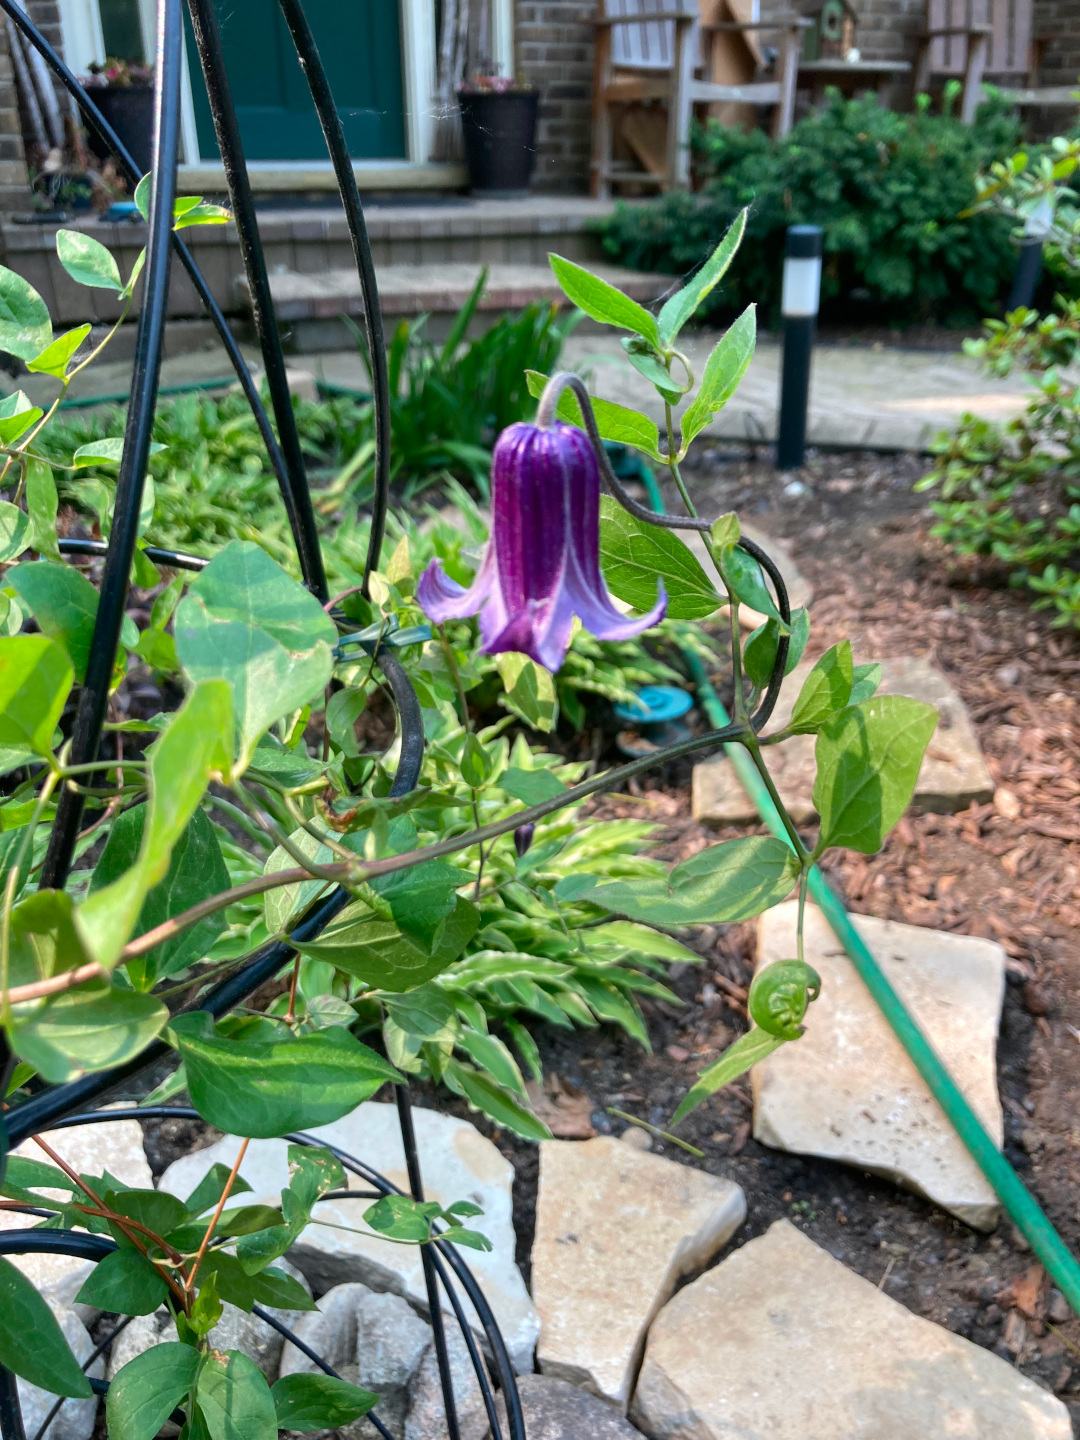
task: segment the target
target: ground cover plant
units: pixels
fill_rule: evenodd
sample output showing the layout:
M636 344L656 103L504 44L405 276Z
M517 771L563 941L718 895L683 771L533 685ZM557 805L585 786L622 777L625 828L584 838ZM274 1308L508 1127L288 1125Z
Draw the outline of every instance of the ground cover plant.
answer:
M963 214L975 203L977 173L1011 154L1020 138L1016 116L999 98L983 103L974 125L964 125L952 113L932 114L925 96L911 115L880 108L873 96L849 101L834 92L827 106L799 121L785 139L776 142L760 129L747 133L712 122L694 134L694 158L701 185L699 193L667 196L646 205L620 205L601 231L606 252L625 265L680 275L703 263L716 237L748 205L747 247L739 267L702 307L701 315L730 311L756 300L771 321L778 316L786 228L792 224L816 224L824 229L823 309L826 316L854 300L897 322L969 323L992 311L1012 275L1015 259L1008 221L992 213Z
M959 555L985 557L1016 585L1031 591L1036 607L1052 611L1057 626L1080 627L1080 389L1067 372L1080 344L1080 304L1062 293L1048 315L1026 307L987 323L985 337L964 347L998 376L1019 366L1034 377L1035 393L1022 413L1003 425L966 413L953 431L944 433L934 442L935 465L916 488L938 492L932 506L939 519L934 533ZM1032 157L1023 151L990 169L979 185L979 209L996 211L1016 226L1045 215L1046 247L1058 267L1075 277L1080 275L1080 216L1071 182L1080 159L1080 143L1059 138L1046 154Z
M699 378L678 348L679 333L731 265L746 226L741 215L704 267L654 315L574 263L551 257L562 290L584 312L623 331L628 358L657 387L666 423L590 397L576 375L528 373L538 413L503 430L493 451L491 538L467 575L461 550L415 572L407 533L379 569L323 601L252 540L229 538L196 573L159 574L142 539L132 582L154 602L132 604L115 650L104 753L86 765L71 763L72 709L95 655L98 590L59 548L56 470L120 462L123 441L93 441L60 460L41 449L52 416L16 395L0 417L9 498L0 503L4 610L0 640L0 753L8 790L1 811L0 1002L5 1097L16 1115L29 1089L128 1064L161 1038L179 1065L163 1093L183 1087L205 1121L249 1141L327 1123L409 1074L438 1082L508 1132L542 1139L513 1049L536 1074L537 1052L523 1016L584 1025L611 1019L648 1044L636 995L665 998L663 963L691 955L676 937L696 925L746 920L797 891L801 905L796 953L759 974L747 995L754 1026L702 1072L675 1109L672 1125L771 1050L797 1041L820 980L802 958L802 916L810 867L839 847L873 855L908 804L937 712L912 698L876 695L879 667L854 664L850 642L838 641L813 666L784 731L764 733L781 685L809 638L806 612L791 612L779 572L730 514L697 517L679 467L691 444L735 390L754 352L752 305L719 340ZM319 1197L342 1185L341 1165L328 1150L296 1146L280 1207L229 1205L240 1169L216 1170L186 1201L71 1172L42 1141L46 1162L5 1156L4 1208L51 1212L45 1225L88 1228L115 1242L80 1292L84 1300L130 1315L169 1305L177 1337L121 1368L108 1391L108 1428L123 1440L149 1440L178 1406L189 1437L331 1429L364 1415L376 1397L325 1376L290 1376L271 1389L251 1360L207 1343L222 1303L307 1308L275 1261L298 1239ZM730 724L605 773L590 774L505 729L523 717L550 729L555 683L579 623L601 644L628 645L661 621L703 620L727 611L734 714ZM669 870L636 854L647 833L635 822L583 820L577 806L662 762L730 741L744 746L782 814L787 839L756 835L712 845ZM86 1395L88 1384L44 1300L6 1259L0 1262L0 1363L56 1395ZM65 386L109 341L79 359L89 327L55 339L41 298L13 272L0 269L0 345ZM365 1211L366 1225L398 1243L486 1245L474 1204L427 1205L394 1195ZM768 771L767 749L794 734L816 734L818 835L807 841L784 811ZM628 445L669 472L686 514L661 516L632 500L610 469L603 440ZM218 1017L207 1007L214 982L267 954L280 958L280 996ZM72 278L131 296L109 252L90 237L60 231L57 252ZM468 700L494 665L509 707L505 719L478 730ZM359 732L385 683L392 687L399 720L381 746L362 745ZM135 714L128 698L149 665L178 703ZM70 875L54 851L71 811L83 812ZM177 224L222 219L212 207L179 201ZM681 528L701 533L713 575L677 536ZM765 617L744 641L739 602ZM148 534L157 494L148 489L139 519Z

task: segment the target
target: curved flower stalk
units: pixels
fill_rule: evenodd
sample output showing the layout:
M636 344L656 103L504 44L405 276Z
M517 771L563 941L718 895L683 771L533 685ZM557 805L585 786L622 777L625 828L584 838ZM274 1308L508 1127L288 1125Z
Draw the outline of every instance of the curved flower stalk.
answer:
M438 561L432 561L419 580L417 596L421 608L436 623L480 613L481 648L485 653L522 652L553 673L563 666L575 614L598 640L626 640L659 623L666 611L666 594L661 582L656 605L643 616L629 617L617 610L601 575L599 561L600 464L592 440L580 428L554 421L555 400L570 378L559 374L550 381L534 424L516 423L502 432L494 450L492 469L492 529L485 555L471 587L466 589L446 575Z

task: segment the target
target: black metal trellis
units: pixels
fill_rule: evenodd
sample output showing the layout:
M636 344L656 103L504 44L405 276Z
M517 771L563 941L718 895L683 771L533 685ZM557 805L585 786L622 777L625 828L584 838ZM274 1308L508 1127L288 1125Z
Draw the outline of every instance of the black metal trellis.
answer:
M188 0L243 255L277 430L275 435L252 376L189 250L172 229L179 131L182 40L180 0L158 0L158 46L147 262L113 531L108 542L62 541L64 554L102 557L104 566L92 648L74 726L71 761L84 764L97 756L126 599L158 390L171 256L177 253L217 329L256 419L282 493L305 583L325 603L328 591L250 187L222 56L216 17L209 0ZM311 30L297 0L280 0L337 172L364 297L364 319L373 379L376 448L375 487L363 590L380 555L389 490L389 394L380 307L362 209L343 131ZM506 1346L480 1289L452 1245L422 1250L424 1271L449 1440L460 1440L439 1289L445 1291L469 1351L495 1440L525 1440L521 1411ZM41 1092L0 1120L4 1150L44 1128L104 1122L128 1113L147 1119L154 1111L76 1114L168 1053L159 1042L128 1064ZM393 653L382 649L376 656L395 698L401 737L399 764L391 794L405 794L417 785L425 745L419 702L403 668ZM14 0L0 0L3 9L77 102L87 126L114 152L132 185L142 178L137 167L79 82ZM296 954L286 942L265 945L240 971L212 987L199 1006L219 1018L248 997ZM65 790L58 807L41 884L62 888L70 869L83 806L82 797ZM12 1231L0 1238L0 1254L48 1250L100 1259L112 1243L76 1232ZM505 1428L496 1411L491 1383L449 1273L453 1271L484 1326L494 1378L506 1405ZM0 1432L5 1440L26 1440L14 1377L0 1368ZM424 1198L406 1087L397 1087L397 1103L413 1198ZM317 935L351 898L340 887L295 928L296 940ZM147 557L164 565L198 571L206 560L150 546ZM342 1164L369 1179L379 1194L395 1193L395 1187L357 1159L342 1155ZM263 1312L262 1319L294 1338L275 1318ZM0 1073L9 1072L8 1057L0 1054ZM370 1417L382 1435L389 1436L374 1414ZM323 1370L333 1373L317 1355L310 1356Z
M176 182L182 43L180 0L157 0L159 44L155 72L155 115L147 261L113 531L108 541L60 540L61 553L104 560L101 591L85 685L80 693L72 743L72 763L88 763L98 752L130 574L158 389L171 256L178 255L219 334L257 423L282 493L305 585L325 603L326 581L254 207L224 66L213 0L187 0L248 280L276 430L230 330L187 246L171 228ZM362 291L375 420L375 480L363 592L380 558L388 501L390 466L389 387L379 299L360 198L343 129L301 0L278 0L318 114L344 206ZM490 1307L455 1247L438 1241L422 1248L425 1284L444 1402L448 1440L460 1440L440 1292L445 1294L464 1339L487 1411L493 1440L525 1440L524 1422L510 1359ZM124 1119L197 1115L179 1107L84 1113L112 1090L170 1053L157 1041L127 1064L40 1092L0 1117L0 1155L38 1131ZM403 667L391 651L377 650L376 657L392 692L399 719L400 757L391 795L404 795L417 785L425 746L419 702ZM132 185L143 177L85 90L15 0L0 0L0 6L73 97L89 129L115 154ZM297 952L286 940L265 945L233 975L217 983L200 999L199 1008L221 1018L281 971ZM100 1260L115 1247L108 1238L76 1232L25 1230L0 1234L0 1255L49 1251ZM83 798L65 788L59 803L41 882L61 889L68 878L82 811ZM424 1198L407 1088L399 1085L396 1096L411 1195ZM26 1440L14 1377L0 1367L0 1438ZM293 930L295 940L313 939L351 898L341 887L312 910ZM756 734L770 717L783 676L789 641L780 640L771 683L750 724ZM785 622L791 615L782 577L768 555L746 540L739 542L768 572ZM147 558L165 566L198 571L206 559L158 547L146 547ZM401 1192L357 1158L337 1152L344 1167L369 1182L379 1196ZM489 1360L478 1349L456 1286L465 1293L484 1329ZM294 1343L328 1374L334 1371L275 1318L257 1306L256 1313ZM709 529L707 523L646 514L655 522L679 528ZM0 1031L0 1096L13 1062ZM692 748L736 737L737 726L693 742ZM504 1397L505 1421L497 1414L492 1383ZM304 1135L287 1137L300 1143L321 1144ZM376 1416L370 1416L381 1435L389 1435ZM620 492L627 509L642 510Z

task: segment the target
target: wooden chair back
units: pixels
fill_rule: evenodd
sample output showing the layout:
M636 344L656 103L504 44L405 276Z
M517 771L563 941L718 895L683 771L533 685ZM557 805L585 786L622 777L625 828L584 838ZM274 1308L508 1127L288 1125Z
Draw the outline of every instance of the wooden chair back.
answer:
M927 0L927 32L950 31L932 38L929 56L930 70L934 75L963 76L967 72L969 37L964 32L974 27L986 26L990 29L984 72L989 75L1026 75L1029 69L1033 37L1033 0Z
M614 68L660 72L671 71L675 53L675 22L653 20L617 25L611 32L611 63ZM664 11L683 10L696 16L697 8L677 0L608 0L602 0L601 11L608 18L627 17Z

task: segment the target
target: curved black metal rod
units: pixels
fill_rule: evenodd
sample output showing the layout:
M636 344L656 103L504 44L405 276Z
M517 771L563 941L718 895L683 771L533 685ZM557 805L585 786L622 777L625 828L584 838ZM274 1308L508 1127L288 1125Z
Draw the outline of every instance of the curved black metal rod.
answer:
M177 232L172 231L171 243L187 274L220 339L254 416L274 472L283 493L289 484L281 451L253 378L225 317L206 282L188 247ZM118 159L126 178L133 188L142 177L141 171L113 129L103 117L89 94L24 11L12 0L0 0L0 7L11 19L39 53L76 103L87 126Z
M152 184L144 300L139 316L131 393L116 491L114 522L106 557L85 680L80 692L72 734L71 763L86 764L96 757L108 702L109 688L121 632L152 434L164 338L180 118L181 13L179 0L158 0L159 35L155 82L155 119ZM85 797L65 786L60 799L41 878L41 888L63 888L69 873Z
M336 175L350 235L362 291L375 424L375 477L370 534L363 581L363 594L367 597L370 573L379 566L389 496L391 435L389 383L380 299L364 216L351 158L340 118L310 25L299 0L280 0L281 11L288 27L316 109Z
M322 603L328 599L326 576L285 363L240 132L223 57L219 24L212 0L186 0L206 88L248 282L251 303L288 480L282 492L305 583Z
M146 544L142 551L152 562L172 568L201 572L210 562L210 557L203 557ZM108 554L108 542L89 539L60 538L58 542L60 552L67 555L103 558Z

